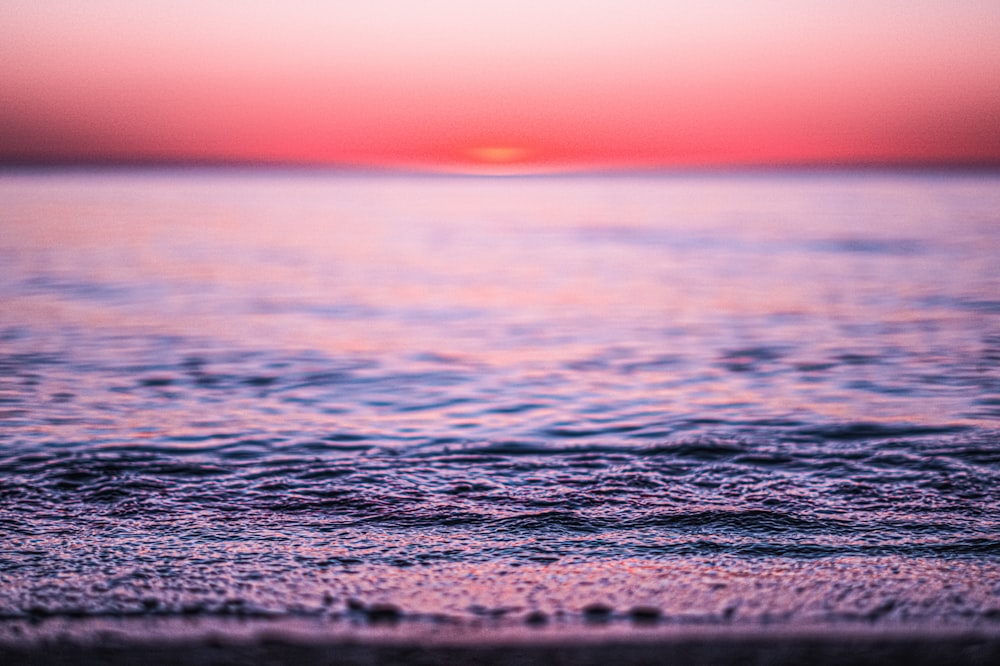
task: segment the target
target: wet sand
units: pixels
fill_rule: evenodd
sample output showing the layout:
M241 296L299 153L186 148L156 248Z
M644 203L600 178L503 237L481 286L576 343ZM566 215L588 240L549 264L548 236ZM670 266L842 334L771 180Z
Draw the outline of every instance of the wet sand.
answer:
M385 626L286 620L275 622L172 619L167 621L62 621L22 626L18 632L7 622L0 643L0 664L182 664L199 666L213 664L348 664L472 664L485 665L540 664L811 664L989 664L1000 663L1000 631L917 627L887 629L830 627L734 628L717 626L644 628L619 624L533 628L489 624L440 626L432 622L409 622Z
M30 581L14 575L6 577L5 614L0 617L0 664L650 664L1000 664L1000 616L995 563L911 559L903 570L893 558L753 562L721 557L708 561L583 563L513 567L489 563L401 568L363 567L311 579L275 578L255 589L241 588L241 598L198 596L191 591L205 580L157 579L137 590L120 580L113 591ZM213 571L217 584L226 579L218 565Z

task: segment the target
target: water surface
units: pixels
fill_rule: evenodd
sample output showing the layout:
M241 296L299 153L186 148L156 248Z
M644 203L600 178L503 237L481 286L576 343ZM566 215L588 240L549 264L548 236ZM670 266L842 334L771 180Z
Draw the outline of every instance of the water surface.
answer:
M0 607L3 618L200 614L352 616L379 607L415 616L689 620L716 622L796 620L997 622L1000 614L1000 490L1000 179L992 174L776 173L531 179L369 177L293 172L6 172L0 178Z

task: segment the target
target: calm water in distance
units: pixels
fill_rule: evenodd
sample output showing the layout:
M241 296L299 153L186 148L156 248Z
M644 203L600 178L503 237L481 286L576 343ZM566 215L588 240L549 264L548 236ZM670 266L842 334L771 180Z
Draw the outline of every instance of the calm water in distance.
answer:
M434 571L464 583L486 602L439 602L448 613L573 612L610 597L558 590L561 574L581 585L618 576L622 588L712 576L781 582L828 575L827 591L844 570L868 585L888 571L961 571L978 602L950 602L949 611L1000 615L999 591L985 584L1000 562L1000 178L996 174L780 173L564 178L442 178L344 176L288 172L6 172L0 176L0 420L0 616L172 613L348 613L374 597L418 613ZM745 593L740 606L698 598L687 606L716 619L758 615ZM927 588L901 586L882 615L944 598ZM500 570L535 590L548 584L553 596L481 587ZM806 608L777 591L767 607ZM670 610L661 587L639 600Z

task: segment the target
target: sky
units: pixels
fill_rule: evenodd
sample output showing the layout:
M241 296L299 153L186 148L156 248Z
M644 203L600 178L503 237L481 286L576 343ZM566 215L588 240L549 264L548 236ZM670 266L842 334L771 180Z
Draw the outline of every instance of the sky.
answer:
M873 163L1000 163L1000 2L993 0L719 0L712 2L545 0L368 0L364 2L305 0L0 0L0 162L184 162L297 163L456 171L647 168L695 165Z

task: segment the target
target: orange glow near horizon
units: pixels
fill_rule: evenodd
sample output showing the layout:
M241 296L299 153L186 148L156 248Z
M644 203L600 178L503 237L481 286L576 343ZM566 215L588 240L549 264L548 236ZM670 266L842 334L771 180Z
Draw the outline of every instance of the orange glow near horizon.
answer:
M478 161L494 164L507 164L519 162L529 157L530 153L528 149L517 146L480 146L471 149L469 152L472 158Z
M126 0L42 0L0 6L0 161L216 161L313 163L467 171L518 171L723 164L879 162L1000 162L1000 4L990 0L843 3L721 0L708 6L652 1L463 3L456 0L383 0L327 6L302 0L243 3L221 0L134 3Z

